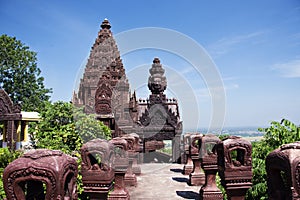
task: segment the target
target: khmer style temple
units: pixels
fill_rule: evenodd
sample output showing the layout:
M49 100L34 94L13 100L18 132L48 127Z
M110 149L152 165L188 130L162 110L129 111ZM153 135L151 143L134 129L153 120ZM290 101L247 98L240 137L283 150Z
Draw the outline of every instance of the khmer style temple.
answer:
M147 99L141 99L136 97L136 92L131 92L130 87L118 48L112 32L110 22L106 19L101 23L101 28L93 45L79 85L78 91L74 92L72 102L76 107L84 106L84 112L88 114L96 114L96 118L101 121L112 130L112 138L117 137L132 133L139 134L143 144L143 152L149 152L163 147L163 140L172 140L172 162L178 162L180 155L179 145L182 132L182 122L180 118L178 101L174 98L167 98L165 91L167 87L167 80L164 69L159 58L154 58L152 65L149 71L148 87L151 93ZM155 146L151 148L152 143Z

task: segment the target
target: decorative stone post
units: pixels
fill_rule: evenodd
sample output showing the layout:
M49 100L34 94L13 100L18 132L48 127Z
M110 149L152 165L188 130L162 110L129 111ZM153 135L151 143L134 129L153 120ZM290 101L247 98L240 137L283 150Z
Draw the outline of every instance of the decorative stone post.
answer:
M226 190L227 196L229 200L241 200L245 199L246 192L252 185L252 146L250 142L240 137L230 136L217 144L218 162L219 169L218 171L221 179L221 183Z
M300 199L300 142L296 142L284 145L283 145L269 154L266 159L267 182L268 188L268 195L270 200L289 199L294 199L292 200Z
M124 135L122 138L126 140L128 144L128 149L129 165L127 171L125 175L125 185L128 186L137 186L137 180L135 174L134 175L132 167L133 163L133 160L136 159L138 153L136 152L135 145L135 141L136 141L135 137L128 135Z
M139 157L139 153L142 152L142 147L140 141L140 137L136 133L132 133L128 135L135 137L133 138L135 138L134 148L136 153L137 153L135 158L133 158L133 160L132 169L134 174L139 175L141 174L141 169L139 165L138 164Z
M223 200L223 196L222 193L216 184L216 174L218 170L217 159L217 152L215 146L220 140L217 136L211 135L204 135L199 141L199 154L201 165L205 173L205 184L201 187L200 192L200 200Z
M81 149L82 163L82 167L81 172L84 192L89 196L91 200L106 199L109 192L113 186L114 177L115 173L112 167L111 162L113 158L114 147L113 144L103 139L95 139L83 144Z
M37 149L39 150L32 150L26 153L21 157L15 160L6 167L3 174L4 189L6 194L7 200L40 199L38 200L49 199L66 199L75 200L77 199L76 180L78 172L77 168L77 164L75 159L57 150Z
M126 188L125 187L124 177L127 170L129 164L128 159L128 154L127 152L128 148L128 144L126 140L119 137L116 137L109 141L114 145L114 159L113 166L115 170L115 180L114 189L110 194L108 199L111 200L128 200L130 199L129 194Z
M185 175L189 175L193 170L193 162L191 158L189 149L190 145L190 136L193 134L189 133L184 135L184 150L186 159L186 163L183 168L183 172L181 172Z
M189 176L189 181L190 185L197 186L204 185L205 181L205 176L202 170L200 165L199 150L199 140L204 136L201 134L195 134L190 136L190 156L193 162L193 170L191 174Z

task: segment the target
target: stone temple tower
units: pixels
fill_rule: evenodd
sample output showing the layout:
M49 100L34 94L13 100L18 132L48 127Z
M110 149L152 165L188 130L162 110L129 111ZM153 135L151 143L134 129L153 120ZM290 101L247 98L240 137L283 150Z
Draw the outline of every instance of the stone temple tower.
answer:
M98 33L98 37L96 38L95 42L92 47L84 72L83 77L80 81L79 89L78 94L74 93L73 98L73 103L76 105L85 105L85 113L95 113L95 107L94 109L95 99L95 94L97 89L97 85L99 81L103 74L113 61L120 57L120 53L119 52L111 30L110 31L111 26L108 20L106 18L101 25L101 29Z
M111 26L108 20L106 19L101 23L101 28L91 50L84 72L83 77L80 81L78 93L74 92L72 101L75 106L84 106L84 112L88 114L96 114L98 119L102 121L112 130L113 136L119 135L117 128L126 124L126 127L130 126L129 119L130 118L128 109L129 99L129 84L125 72L118 48L112 34L111 29L110 31Z

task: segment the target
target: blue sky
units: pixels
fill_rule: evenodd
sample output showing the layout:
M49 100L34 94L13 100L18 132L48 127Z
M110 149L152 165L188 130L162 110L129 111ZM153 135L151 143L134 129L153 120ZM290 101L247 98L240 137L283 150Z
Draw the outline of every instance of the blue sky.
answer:
M300 119L300 2L295 0L235 1L197 1L176 1L172 0L160 1L68 1L0 0L0 34L5 34L16 37L31 48L31 50L38 52L38 64L45 79L46 86L53 88L52 101L62 100L69 101L79 72L89 53L99 30L99 26L104 18L108 18L112 26L112 30L115 35L131 29L147 27L157 27L171 29L186 35L203 47L215 64L222 78L226 94L226 104L225 126L267 126L271 121L286 118L298 124ZM165 67L170 90L167 94L177 97L182 104L185 98L190 100L190 96L181 96L176 94L176 80L172 82L172 71L182 75L194 92L197 105L181 104L181 113L186 125L192 128L194 123L206 128L210 122L212 106L211 99L204 80L193 72L189 73L189 63L175 55L168 52L150 49L130 53L122 57L127 73L139 66L150 68L153 58L157 55ZM142 84L137 90L139 96L146 97L148 92ZM198 119L191 118L194 109ZM147 82L148 70L145 75Z

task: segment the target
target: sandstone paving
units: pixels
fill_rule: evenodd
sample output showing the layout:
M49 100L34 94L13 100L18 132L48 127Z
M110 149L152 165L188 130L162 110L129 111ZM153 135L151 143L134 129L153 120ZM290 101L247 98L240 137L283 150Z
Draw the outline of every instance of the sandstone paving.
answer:
M200 186L188 186L188 179L190 177L181 173L183 165L179 164L170 164L164 163L160 164L154 163L150 163L141 165L142 174L136 177L138 183L137 187L129 187L127 188L130 194L130 198L133 200L148 199L161 199L165 200L170 199L198 199L199 194Z

